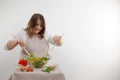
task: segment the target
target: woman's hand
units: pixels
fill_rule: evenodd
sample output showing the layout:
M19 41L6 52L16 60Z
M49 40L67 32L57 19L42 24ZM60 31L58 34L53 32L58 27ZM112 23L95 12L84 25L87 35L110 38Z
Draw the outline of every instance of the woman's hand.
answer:
M21 40L17 40L17 44L21 46L21 47L25 47L26 45L25 41Z
M21 40L9 40L6 45L7 49L7 50L11 50L18 45L22 46L20 47L25 47L26 45L25 41Z
M59 46L63 44L63 41L62 36L56 35L53 37L53 39L55 43L55 44Z

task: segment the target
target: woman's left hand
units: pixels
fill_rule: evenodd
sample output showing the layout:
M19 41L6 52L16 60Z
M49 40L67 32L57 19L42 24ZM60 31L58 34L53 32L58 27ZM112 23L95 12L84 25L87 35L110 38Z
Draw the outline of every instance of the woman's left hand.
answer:
M53 37L53 39L55 43L55 44L59 46L63 44L63 41L62 36L56 35Z

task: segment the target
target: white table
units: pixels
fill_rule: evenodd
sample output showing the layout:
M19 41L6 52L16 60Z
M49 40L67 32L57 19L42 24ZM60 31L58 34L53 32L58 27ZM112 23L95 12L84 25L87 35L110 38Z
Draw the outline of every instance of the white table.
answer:
M41 69L34 69L34 71L32 72L22 72L16 71L10 76L9 80L65 80L65 76L64 75L60 69L60 68L57 67L55 70L50 72L51 73L42 72Z

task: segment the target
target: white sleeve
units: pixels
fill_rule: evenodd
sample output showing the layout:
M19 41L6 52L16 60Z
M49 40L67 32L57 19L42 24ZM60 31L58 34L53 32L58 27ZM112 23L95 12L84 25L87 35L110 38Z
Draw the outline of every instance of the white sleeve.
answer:
M53 35L49 34L46 32L45 35L45 39L50 43L54 45L55 45L55 43L53 39Z
M22 40L26 41L27 37L26 31L24 30L19 31L16 35L15 33L14 37L15 39Z

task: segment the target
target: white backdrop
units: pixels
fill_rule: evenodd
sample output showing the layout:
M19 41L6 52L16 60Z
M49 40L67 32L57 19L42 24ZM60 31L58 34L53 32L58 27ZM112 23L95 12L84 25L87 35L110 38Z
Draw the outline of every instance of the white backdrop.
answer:
M120 80L120 26L120 4L119 0L0 0L0 80L7 80L10 75L14 70L18 60L18 54L20 49L21 48L17 47L11 51L5 51L3 47L8 40L12 38L12 33L15 33L23 28L25 28L29 19L30 19L31 15L35 13L40 13L44 15L45 17L47 28L48 31L53 34L60 34L60 35L64 33L64 43L62 47L56 47L52 52L53 58L55 58L64 74L65 74L66 80Z

